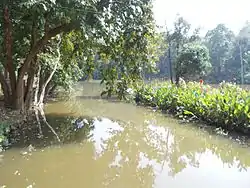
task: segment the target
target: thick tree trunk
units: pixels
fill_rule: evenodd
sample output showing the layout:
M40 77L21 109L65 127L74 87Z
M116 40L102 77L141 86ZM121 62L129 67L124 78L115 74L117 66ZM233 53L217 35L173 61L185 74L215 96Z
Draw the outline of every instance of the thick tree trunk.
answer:
M24 96L24 80L23 80L18 82L21 82L17 85L15 93L13 94L14 98L13 98L14 100L14 104L13 102L14 109L24 111L25 109L24 103L25 105Z
M18 77L16 74L16 70L12 59L13 55L12 51L13 47L12 29L12 25L10 17L9 9L6 5L3 9L3 13L4 41L4 51L5 61L3 64L6 71L4 76L1 72L0 80L2 88L3 88L5 103L6 106L10 105L11 108L18 110L22 110L27 109L26 105L29 106L29 102L26 102L27 99L30 100L32 89L32 82L34 81L29 70L30 70L30 65L32 61L39 52L48 42L51 38L63 32L68 32L74 29L79 27L79 25L74 23L69 23L60 25L57 27L50 29L46 23L44 28L45 32L42 38L37 40L33 38L31 48L18 72ZM29 76L28 86L26 86L24 82L24 77L28 72ZM9 76L10 82L10 86L8 86L8 83L5 78Z
M0 78L0 82L3 90L5 106L12 107L13 101L13 95L15 94L16 86L16 79L15 70L12 57L13 40L12 35L12 25L8 6L3 7L3 16L4 40L4 53L3 51L4 56L4 60L3 64L4 68L4 73L1 72ZM10 83L8 83L8 79L10 79Z
M27 86L26 85L25 96L25 106L26 110L29 110L30 109L32 105L32 101L34 97L34 85L35 75L36 71L35 62L33 62L32 65L31 69L28 75Z
M12 57L13 55L12 51L13 47L12 29L12 25L10 17L9 9L6 5L3 12L5 14L3 15L4 21L3 25L4 27L4 43L5 61L3 64L5 68L5 74L7 78L9 75L10 83L10 88L8 85L7 81L3 76L1 79L1 84L5 91L4 90L5 105L9 105L9 103L11 107L15 109L23 110L24 106L24 96L23 94L24 90L23 86L24 88L23 78L18 80L19 84L17 86L16 82L17 84L15 69ZM3 77L4 78L5 82L3 81Z
M5 78L3 74L0 72L0 81L1 87L3 91L4 97L4 102L6 107L10 107L11 105L11 99L10 90Z
M9 8L6 6L5 5L4 12L4 16L3 14L4 20L4 41L5 57L5 61L4 65L9 74L10 83L11 87L11 91L12 95L15 93L16 85L16 79L15 68L14 66L12 57L13 55L12 51L13 47L12 27L12 25L10 17Z

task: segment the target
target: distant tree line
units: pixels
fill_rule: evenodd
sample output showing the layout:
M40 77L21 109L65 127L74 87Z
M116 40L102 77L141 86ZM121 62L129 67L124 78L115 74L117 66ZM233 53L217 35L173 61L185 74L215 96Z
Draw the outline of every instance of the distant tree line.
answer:
M148 71L144 68L142 72L144 79L150 79L159 78L168 79L178 83L180 77L181 77L187 80L193 80L202 79L210 83L218 83L225 81L247 84L250 83L250 22L246 22L237 35L231 30L223 24L218 24L214 29L207 31L205 37L200 37L200 28L193 29L190 24L183 17L179 16L175 20L173 30L165 29L165 31L157 34L158 41L150 45L158 45L160 57L158 62L156 64L155 71ZM89 76L94 79L101 79L103 70L106 66L104 63L95 63L96 68L92 75ZM89 79L87 75L84 79Z
M168 49L157 64L158 72L148 77L153 77L171 79L171 72L173 75L173 79L178 82L179 76L184 77L187 79L194 79L201 78L211 83L219 83L224 80L227 81L247 84L250 83L250 22L247 21L236 36L225 24L219 24L213 29L208 31L204 37L200 37L198 28L191 32L191 26L183 17L178 16L175 22L173 31L166 30L164 33L165 41L168 45Z

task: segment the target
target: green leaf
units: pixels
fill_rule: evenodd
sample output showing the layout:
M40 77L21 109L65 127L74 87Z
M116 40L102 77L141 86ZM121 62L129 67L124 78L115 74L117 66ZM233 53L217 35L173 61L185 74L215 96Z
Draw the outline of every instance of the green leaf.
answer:
M244 112L247 114L249 111L249 105L247 104L246 103Z
M186 115L195 115L190 111L186 110L185 109L183 113Z

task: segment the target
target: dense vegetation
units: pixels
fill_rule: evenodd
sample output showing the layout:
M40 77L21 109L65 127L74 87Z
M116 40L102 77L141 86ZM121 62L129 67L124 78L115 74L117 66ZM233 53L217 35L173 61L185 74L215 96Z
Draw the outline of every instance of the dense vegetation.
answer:
M153 66L156 58L155 53L158 49L158 45L149 45L153 42L156 44L153 17L151 8L153 3L149 0L124 1L94 0L87 1L71 0L72 1L64 0L59 1L49 0L34 1L32 0L19 0L17 1L1 1L0 6L0 11L3 18L0 28L0 60L1 64L0 69L0 81L4 96L4 100L5 106L15 109L24 111L28 110L33 106L41 107L47 95L52 92L58 86L69 88L73 83L81 78L92 74L98 63L102 68L102 80L107 86L108 93L115 93L140 77L142 71L142 67L150 70ZM121 82L115 82L119 78Z
M207 85L201 85L195 82L190 82L187 84L183 84L178 87L168 82L164 83L152 84L147 85L143 84L137 87L135 91L135 100L142 104L157 107L163 111L167 111L174 114L178 117L185 120L197 120L205 122L210 125L223 128L226 130L234 130L243 133L250 134L250 92L242 89L234 84L222 82L218 88L213 88Z
M204 37L201 37L199 28L193 29L189 23L182 17L178 16L174 24L173 30L171 32L168 28L164 32L164 36L165 40L169 45L169 50L166 50L164 55L160 59L160 61L156 64L160 71L153 77L160 77L175 78L177 69L175 68L178 63L178 59L185 50L185 45L195 42L205 46L208 50L209 57L209 61L211 64L211 69L204 74L200 76L205 80L211 83L218 84L224 80L230 82L245 83L249 83L250 59L250 23L248 22L244 25L240 31L236 34L223 24L218 24L214 29L207 31ZM189 72L195 71L196 69L189 68ZM192 79L197 81L195 77ZM193 30L193 34L189 35L191 34Z

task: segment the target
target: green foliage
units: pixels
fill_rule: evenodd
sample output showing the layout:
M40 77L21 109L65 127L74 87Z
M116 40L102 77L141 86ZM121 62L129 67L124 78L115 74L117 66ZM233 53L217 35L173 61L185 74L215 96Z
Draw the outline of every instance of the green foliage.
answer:
M173 113L177 116L182 119L196 119L201 120L205 122L214 126L219 126L227 130L234 130L244 132L250 134L250 92L242 89L237 86L233 84L227 83L221 83L217 89L208 86L204 86L201 88L200 84L193 82L189 82L186 87L177 87L169 83L165 83L161 85L142 85L136 89L136 96L142 104L147 105L154 106L158 106L160 109L169 111Z
M93 38L80 32L71 32L62 36L62 43L60 46L60 52L61 54L60 63L51 81L52 84L54 85L63 87L65 89L71 89L74 84L80 79L84 77L85 75L89 75L93 73L95 67L95 63L94 59L97 52L97 48L95 42ZM49 64L51 69L53 69L53 64Z
M218 83L220 82L222 78L221 78L226 71L227 65L232 56L233 48L234 50L235 41L235 37L233 32L223 24L218 24L217 27L212 30L208 31L205 37L205 41L210 53L211 60L212 66L213 64L213 69L211 73L211 77L215 78L216 82Z
M119 98L123 98L126 94L126 90L135 82L143 78L143 73L155 70L155 63L159 57L159 55L162 51L156 40L156 39L160 38L156 35L154 37L152 31L145 28L140 28L143 30L135 31L126 31L123 33L121 38L117 38L115 46L101 48L100 52L101 61L103 61L104 65L101 70L102 74L102 83L106 84L106 90L101 94L107 94L107 96L111 96L113 94L117 94Z
M8 122L2 121L4 122L0 122L0 150L1 152L1 148L7 144L5 143L9 143L8 142L7 136L10 130L10 126Z
M143 74L143 70L152 70L159 51L157 37L155 37L155 27L153 17L151 0L122 1L96 0L83 1L75 0L62 0L58 1L46 0L37 1L29 0L20 0L12 3L5 1L0 4L0 11L3 13L4 8L8 7L11 16L13 32L13 58L16 74L18 68L24 67L28 69L20 69L21 75L31 70L30 62L38 56L39 61L35 62L36 66L41 65L44 78L48 78L55 66L55 61L57 49L54 43L54 37L58 35L62 35L62 43L59 50L61 55L60 59L60 63L49 85L61 86L67 89L76 81L85 76L90 77L96 68L103 64L102 71L103 81L107 86L107 93L117 94L121 99L126 90L126 86L141 78ZM0 34L3 34L4 30L3 25L0 25ZM0 45L3 49L4 41L0 39ZM114 74L110 76L107 74Z
M166 30L163 34L165 40L165 44L167 44L170 49L170 54L168 50L165 45L165 52L162 56L159 63L158 64L158 68L159 66L161 76L165 76L169 74L170 71L176 71L168 69L170 68L169 55L170 55L172 61L172 64L176 62L179 55L183 49L185 45L191 43L200 42L201 40L199 36L199 32L200 30L201 29L197 28L191 33L191 24L186 20L182 17L178 15L174 23L174 27L173 31L169 31L167 27ZM176 64L173 66L172 67L176 67Z
M177 76L183 77L186 79L193 78L206 75L209 71L211 69L211 65L209 61L209 53L208 49L204 45L197 43L186 43L177 58L176 62L175 71Z
M183 47L186 43L195 42L200 41L199 33L200 29L198 28L197 27L191 35L190 36L191 28L191 24L181 16L178 16L174 24L174 29L172 33L168 31L167 30L166 36L167 42L171 43L174 53L174 56L177 56L179 52Z

